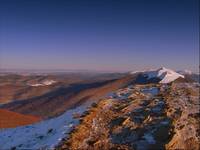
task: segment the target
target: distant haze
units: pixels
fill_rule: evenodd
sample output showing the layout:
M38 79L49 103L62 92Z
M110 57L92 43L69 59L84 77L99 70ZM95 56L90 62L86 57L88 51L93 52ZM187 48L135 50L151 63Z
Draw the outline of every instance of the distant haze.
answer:
M199 65L199 19L198 0L123 0L55 0L0 0L0 68L7 69L44 69L57 70L61 69L109 71L123 71L142 70L152 68L157 68L163 66L176 70L182 70L187 69L198 73Z

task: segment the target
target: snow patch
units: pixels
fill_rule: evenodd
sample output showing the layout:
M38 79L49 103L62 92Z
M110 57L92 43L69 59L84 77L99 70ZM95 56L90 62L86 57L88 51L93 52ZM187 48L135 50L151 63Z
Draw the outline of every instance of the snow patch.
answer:
M53 80L46 80L40 83L33 84L29 84L27 85L35 87L40 86L46 86L51 85L57 82Z

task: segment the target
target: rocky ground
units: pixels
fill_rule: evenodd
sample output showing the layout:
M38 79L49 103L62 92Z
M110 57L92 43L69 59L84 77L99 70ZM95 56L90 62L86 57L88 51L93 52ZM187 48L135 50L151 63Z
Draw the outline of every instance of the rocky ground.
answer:
M193 150L200 149L200 109L199 90L199 86L196 84L186 84L180 83L178 84L173 84L169 93L165 98L168 106L167 111L167 115L173 120L174 132L175 133L172 139L166 146L167 149L184 149L189 150L187 149Z
M118 90L118 91L109 95L108 98L100 100L97 104L93 104L91 108L80 117L80 125L79 125L73 129L69 137L63 139L56 149L61 150L69 149L72 150L100 150L117 149L130 150L134 149L138 150L157 149L186 149L184 150L192 149L196 150L199 149L200 132L199 123L199 85L191 83L174 83L169 85L153 84L140 85L130 86L126 88Z

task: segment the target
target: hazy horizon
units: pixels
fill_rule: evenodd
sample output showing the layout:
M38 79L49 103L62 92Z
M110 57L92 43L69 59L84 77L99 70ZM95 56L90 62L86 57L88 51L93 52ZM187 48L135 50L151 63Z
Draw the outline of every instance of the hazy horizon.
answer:
M194 72L199 72L199 15L198 0L175 0L162 1L154 0L150 1L146 0L128 0L122 1L118 0L96 1L88 0L84 1L78 0L73 1L37 0L8 0L0 2L0 68L3 69L58 70L86 70L122 72L164 67L176 70L190 70Z

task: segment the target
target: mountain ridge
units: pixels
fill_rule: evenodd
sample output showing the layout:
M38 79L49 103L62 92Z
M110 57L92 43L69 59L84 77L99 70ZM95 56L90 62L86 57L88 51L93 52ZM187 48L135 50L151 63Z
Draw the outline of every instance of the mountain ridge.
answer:
M155 70L151 69L146 71L136 72L132 72L129 74L141 73L145 78L146 76L147 80L154 79L156 78L161 80L158 82L164 84L172 82L179 78L184 78L184 75L182 75L170 69L164 68L166 67L162 67L160 68Z

